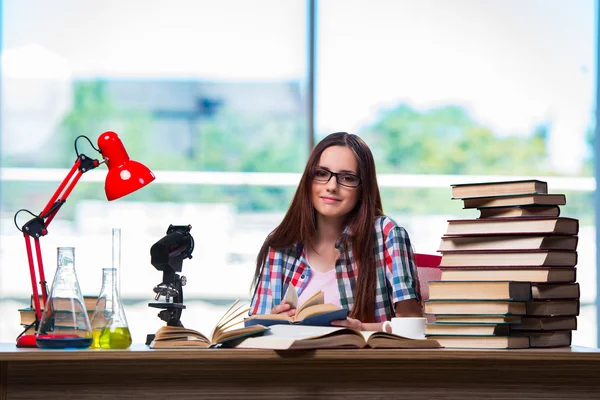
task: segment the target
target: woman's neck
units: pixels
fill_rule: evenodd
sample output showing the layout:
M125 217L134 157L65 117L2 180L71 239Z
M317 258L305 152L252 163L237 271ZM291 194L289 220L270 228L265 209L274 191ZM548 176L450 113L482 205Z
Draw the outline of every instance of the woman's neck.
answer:
M315 243L335 243L340 236L344 228L344 220L341 218L329 218L321 216L317 216L317 225L315 235L313 239Z

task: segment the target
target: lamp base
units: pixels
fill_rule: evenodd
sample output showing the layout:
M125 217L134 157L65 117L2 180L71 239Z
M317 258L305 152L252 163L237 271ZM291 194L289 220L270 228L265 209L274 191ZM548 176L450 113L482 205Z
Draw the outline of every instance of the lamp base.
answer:
M36 341L36 335L34 334L27 334L29 335L24 335L20 336L17 340L16 347L23 348L34 348L38 347Z

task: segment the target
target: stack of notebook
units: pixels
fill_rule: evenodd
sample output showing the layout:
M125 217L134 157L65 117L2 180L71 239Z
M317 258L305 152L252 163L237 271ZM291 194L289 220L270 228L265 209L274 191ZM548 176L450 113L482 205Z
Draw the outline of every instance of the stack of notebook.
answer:
M480 218L450 220L438 251L442 253L441 280L429 282L429 299L424 306L426 314L435 315L435 321L426 326L426 335L437 340L445 347L468 348L513 348L570 346L572 332L577 326L580 292L576 278L577 250L579 223L577 219L560 216L560 206L566 204L565 194L549 194L546 182L535 180L474 183L452 186L453 198L464 201L464 209L479 209Z

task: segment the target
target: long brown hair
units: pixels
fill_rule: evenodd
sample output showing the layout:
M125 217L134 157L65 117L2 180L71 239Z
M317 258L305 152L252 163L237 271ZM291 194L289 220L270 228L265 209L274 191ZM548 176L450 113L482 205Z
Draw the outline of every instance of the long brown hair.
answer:
M376 263L374 251L374 218L383 214L382 203L376 176L374 158L367 144L358 136L344 132L337 132L327 136L316 145L310 155L298 186L289 208L282 221L266 240L259 252L252 286L256 289L270 247L280 249L292 247L295 243L311 244L316 231L316 212L311 202L312 173L325 149L331 146L342 146L350 148L356 156L361 184L356 190L360 190L356 206L347 216L346 223L352 235L352 248L359 267L354 304L351 316L365 322L375 322Z

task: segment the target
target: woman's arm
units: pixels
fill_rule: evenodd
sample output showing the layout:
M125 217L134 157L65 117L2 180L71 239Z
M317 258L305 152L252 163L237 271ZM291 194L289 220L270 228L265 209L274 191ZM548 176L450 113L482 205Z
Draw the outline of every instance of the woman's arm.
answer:
M395 304L395 317L423 317L423 310L421 305L418 300L413 298L408 300L400 301Z
M402 301L395 303L395 317L423 317L423 313L421 305L415 298ZM365 331L382 331L383 322L375 323L364 323L356 319L350 318L345 319L347 320L333 321L332 324L338 326L344 326Z

